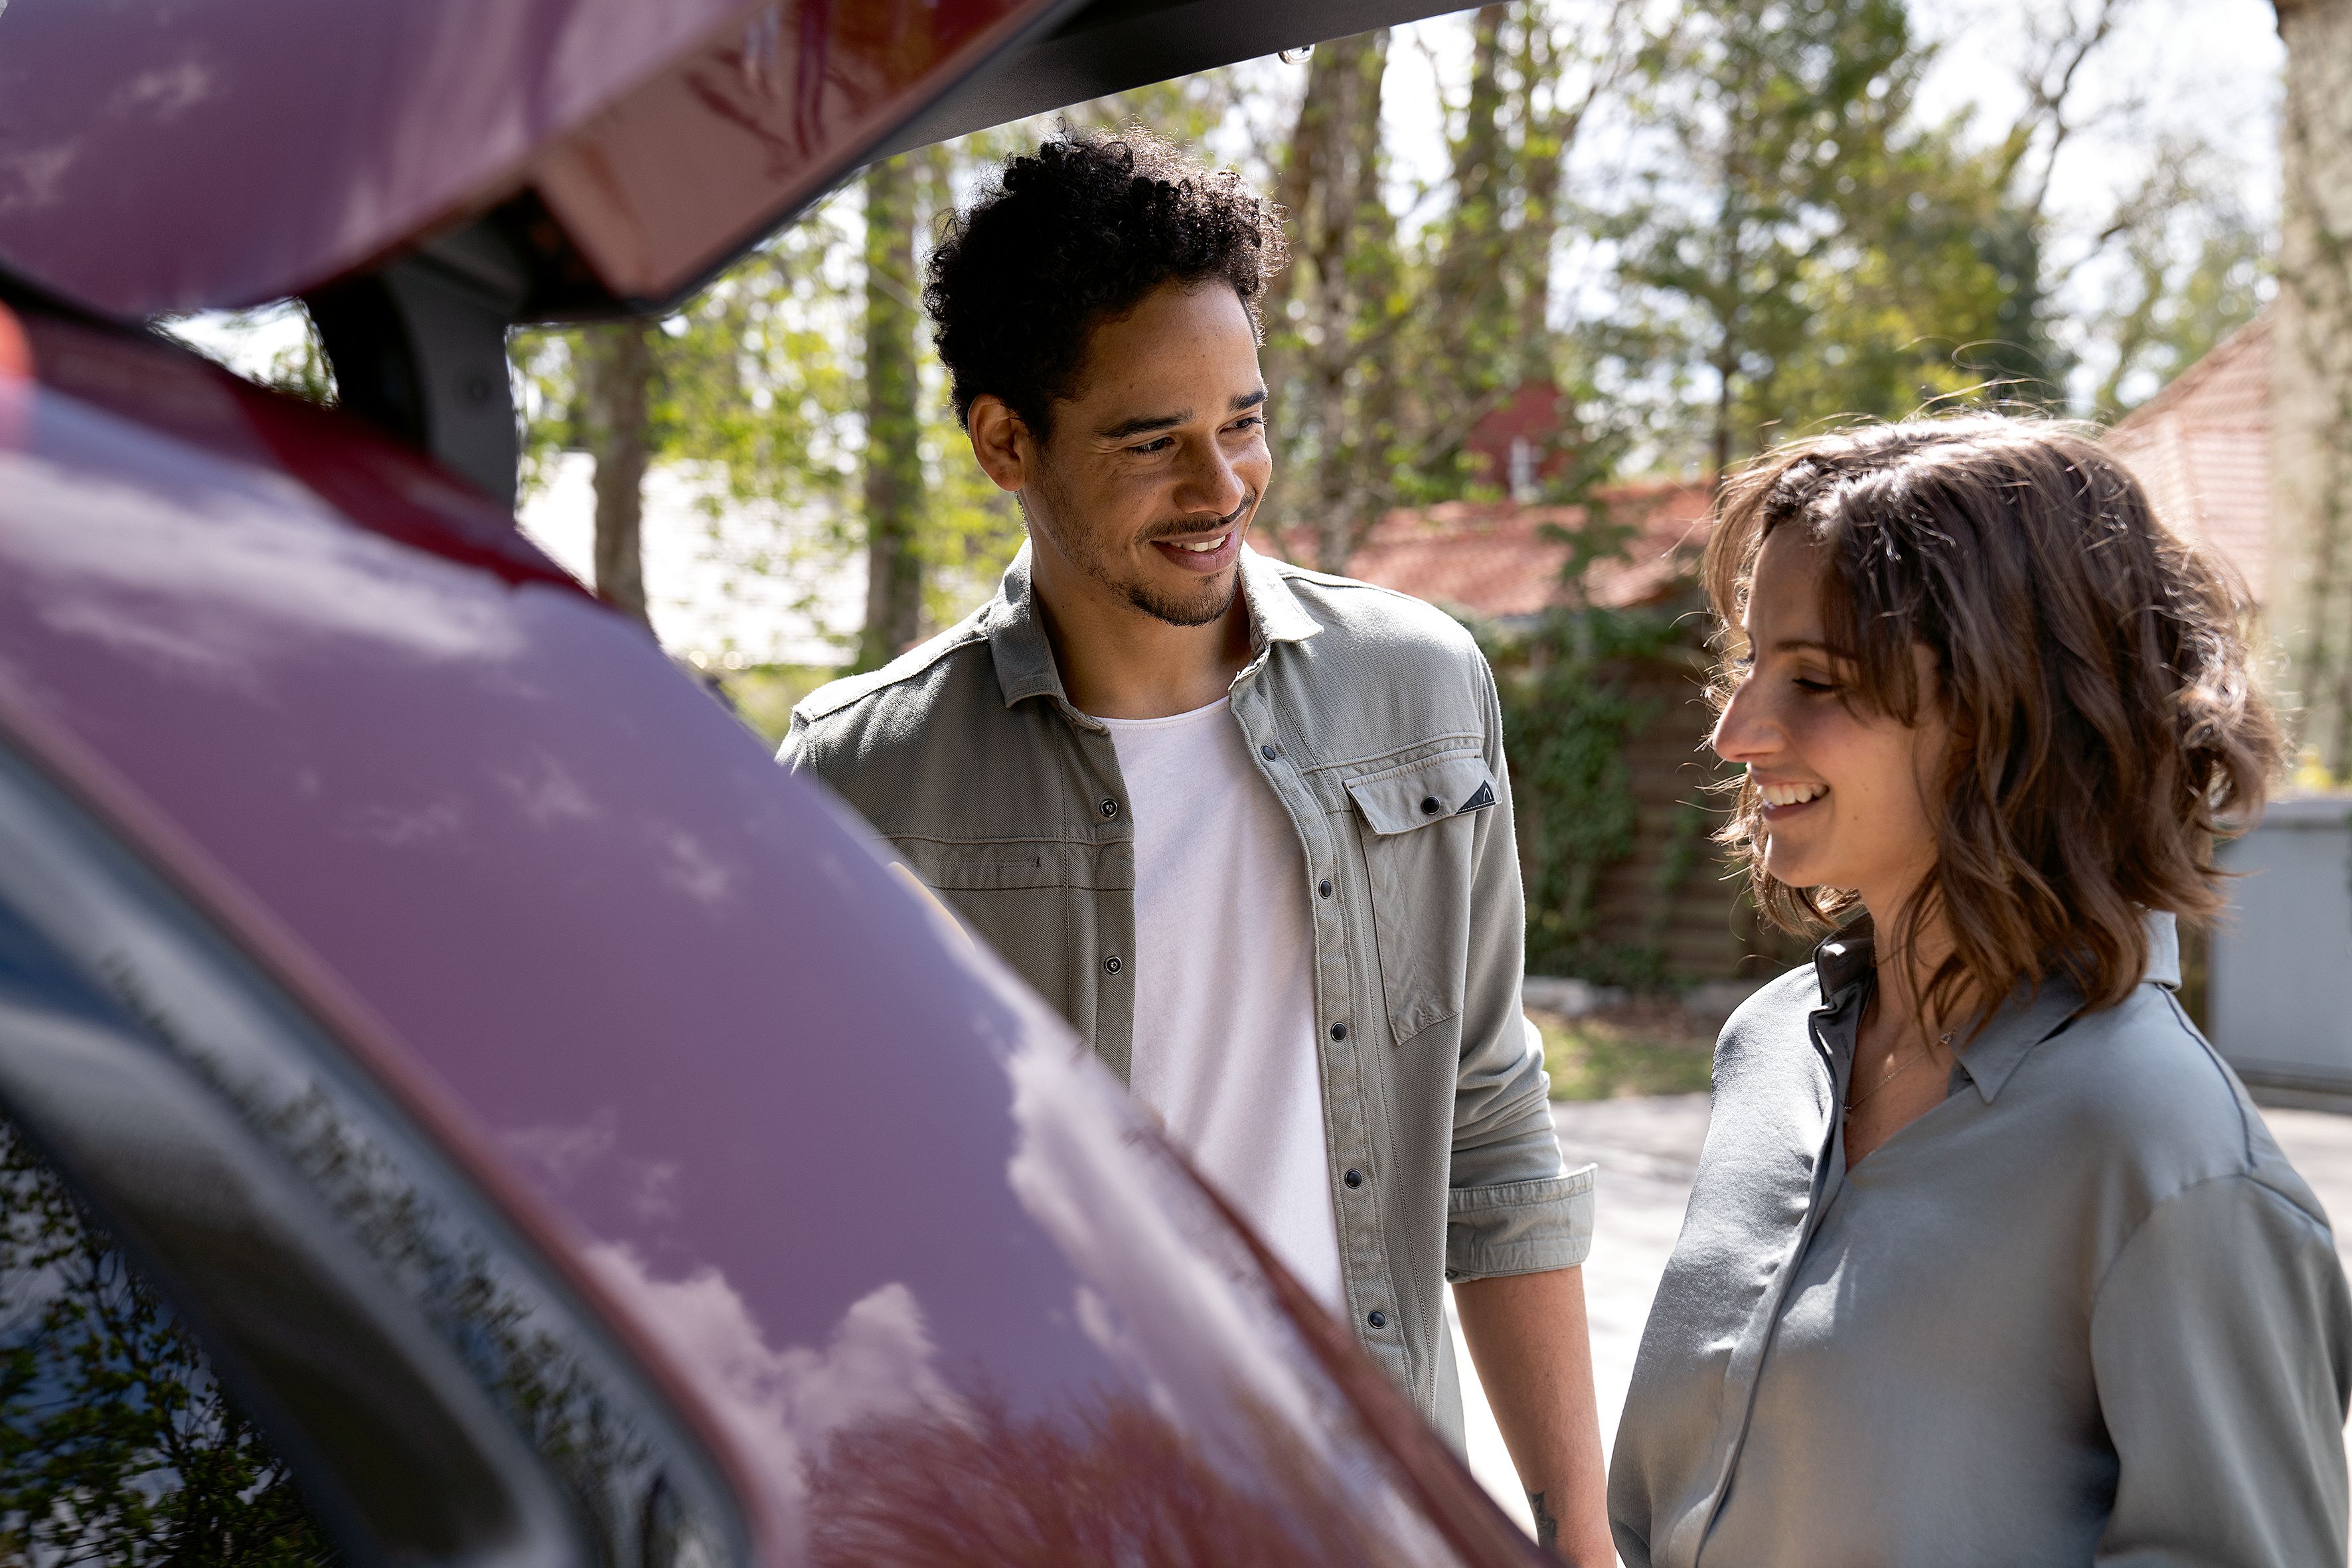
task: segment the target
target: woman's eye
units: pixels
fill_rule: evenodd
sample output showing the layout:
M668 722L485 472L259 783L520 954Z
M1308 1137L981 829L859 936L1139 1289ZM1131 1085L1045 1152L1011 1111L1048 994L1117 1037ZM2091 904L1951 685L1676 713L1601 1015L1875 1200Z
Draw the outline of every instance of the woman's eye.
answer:
M1801 676L1794 678L1794 684L1801 689L1811 694L1824 694L1835 692L1838 689L1834 682L1819 677Z

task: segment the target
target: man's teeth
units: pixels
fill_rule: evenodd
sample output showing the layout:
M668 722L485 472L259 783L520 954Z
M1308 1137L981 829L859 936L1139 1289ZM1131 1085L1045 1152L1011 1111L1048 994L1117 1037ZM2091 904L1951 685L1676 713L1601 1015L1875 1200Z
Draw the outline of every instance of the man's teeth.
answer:
M1196 553L1204 553L1211 552L1221 547L1226 541L1227 535L1223 534L1204 542L1195 543L1173 541L1170 542L1174 547Z
M1787 806L1809 802L1828 793L1828 785L1817 784L1766 784L1759 786L1767 804L1776 806Z

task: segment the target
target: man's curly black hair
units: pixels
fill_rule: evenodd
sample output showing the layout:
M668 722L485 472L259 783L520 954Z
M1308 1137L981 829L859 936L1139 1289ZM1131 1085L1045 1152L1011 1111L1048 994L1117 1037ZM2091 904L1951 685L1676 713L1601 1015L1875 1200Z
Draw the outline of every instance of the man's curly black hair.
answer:
M1257 301L1286 255L1277 210L1232 171L1213 172L1167 142L1136 126L1117 132L1064 133L1005 164L997 184L947 224L929 260L924 300L961 422L980 395L999 396L1043 440L1049 434L1051 405L1071 395L1093 326L1129 310L1165 283L1222 282L1234 288L1262 335Z

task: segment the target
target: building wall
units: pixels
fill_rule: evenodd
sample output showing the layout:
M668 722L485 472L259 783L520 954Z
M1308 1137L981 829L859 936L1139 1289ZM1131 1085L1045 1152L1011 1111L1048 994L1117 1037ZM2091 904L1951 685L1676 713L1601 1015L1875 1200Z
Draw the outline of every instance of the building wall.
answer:
M1691 647L1684 656L1624 665L1612 672L1654 713L1648 722L1628 737L1622 752L1636 813L1633 852L1601 868L1593 886L1592 927L1597 941L1622 952L1651 952L1660 977L1670 985L1769 978L1807 953L1809 942L1762 930L1744 892L1744 875L1735 874L1712 837L1725 818L1728 800L1708 787L1736 775L1706 749L1713 718L1701 680L1699 650ZM1514 788L1522 817L1545 810L1545 802L1529 798L1515 774ZM1583 976L1613 983L1627 978L1622 971Z

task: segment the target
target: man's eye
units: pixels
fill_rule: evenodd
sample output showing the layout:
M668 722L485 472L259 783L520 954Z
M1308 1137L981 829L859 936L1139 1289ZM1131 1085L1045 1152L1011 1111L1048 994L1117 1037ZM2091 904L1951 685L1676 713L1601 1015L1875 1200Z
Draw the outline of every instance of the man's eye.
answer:
M1237 431L1244 431L1264 426L1265 422L1263 416L1252 415L1236 421L1228 428Z
M1170 448L1174 443L1172 437L1164 437L1149 442L1138 444L1128 448L1130 453L1138 455L1151 455Z

